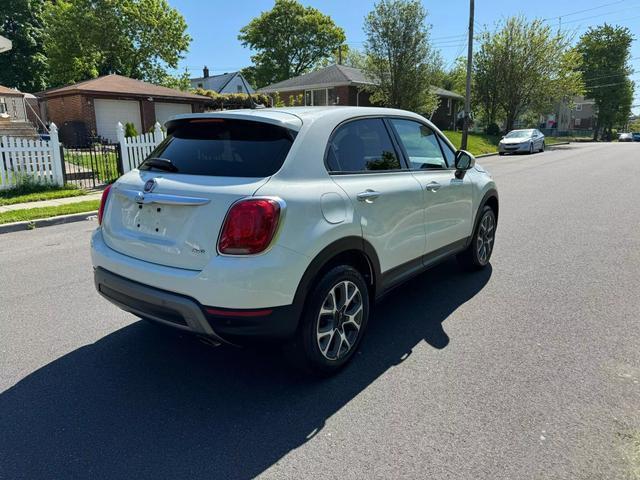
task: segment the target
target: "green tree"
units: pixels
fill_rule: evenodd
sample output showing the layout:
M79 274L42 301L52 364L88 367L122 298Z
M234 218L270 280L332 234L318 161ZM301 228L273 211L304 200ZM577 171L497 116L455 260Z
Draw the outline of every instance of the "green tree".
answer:
M47 60L43 50L44 38L42 12L44 0L0 0L0 35L12 40L13 46L11 51L0 54L0 84L26 92L35 92L45 89L47 84Z
M295 0L276 0L273 8L257 17L241 29L238 38L244 47L248 47L256 52L251 58L255 65L250 69L244 69L243 73L253 85L260 87L300 75L314 68L324 59L329 57L346 41L343 29L337 26L330 17L311 7L305 7Z
M628 78L632 71L629 62L631 56L630 49L634 37L627 27L611 26L605 23L601 26L591 28L581 36L577 49L582 58L582 72L585 84L586 96L594 100L597 113L597 123L594 129L594 139L598 139L601 128L606 137L610 137L612 128L625 124L630 115L633 97L634 83Z
M581 57L570 45L570 38L560 32L553 33L550 27L540 20L527 21L524 17L512 17L499 24L498 30L494 32L484 31L480 36L480 46L474 60L475 95L489 124L495 122L499 112L504 116L506 129L511 130L518 117L526 112L547 113L557 101L563 98L570 98L583 92L583 86L579 66Z
M156 83L163 83L167 77L167 68L175 68L192 40L186 32L186 22L178 11L170 7L166 0L58 0L54 2L48 2L45 9L46 52L49 59L50 71L50 82L52 86L67 84L111 73L115 73Z
M462 57L458 57L451 68L447 71L440 72L439 78L437 84L443 88L457 93L463 95L465 94L466 86L466 58Z
M371 101L388 106L430 114L439 106L437 96L431 92L431 86L437 78L441 62L440 55L430 46L430 28L426 22L427 13L419 0L382 0L374 5L374 9L366 16L364 28L367 39L365 46L365 73L379 84L372 88Z
M348 45L343 45L331 54L333 55L324 59L319 63L319 67L326 67L335 64L339 64L350 67L361 69L365 69L366 56L362 50L349 48Z

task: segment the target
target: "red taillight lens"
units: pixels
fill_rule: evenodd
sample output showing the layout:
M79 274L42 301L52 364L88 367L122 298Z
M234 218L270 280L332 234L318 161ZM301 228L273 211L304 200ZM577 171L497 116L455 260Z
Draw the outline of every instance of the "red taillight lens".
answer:
M264 251L270 244L276 231L280 215L280 206L277 201L269 199L249 199L234 204L227 214L220 237L218 248L219 252L224 254L239 255L255 254Z
M102 225L103 216L105 208L112 185L108 185L103 191L99 208L98 215L98 223Z

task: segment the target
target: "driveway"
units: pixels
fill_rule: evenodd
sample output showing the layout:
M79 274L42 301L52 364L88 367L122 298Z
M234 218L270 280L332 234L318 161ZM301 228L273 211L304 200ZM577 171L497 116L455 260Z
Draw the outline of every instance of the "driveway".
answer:
M88 249L92 221L0 235L0 478L278 478L617 479L632 478L632 443L640 438L640 144L588 144L568 146L530 156L491 157L480 160L499 183L501 208L492 268L469 275L450 260L402 287L381 303L354 363L336 378L312 382L288 370L275 349L245 350L209 347L137 320L101 299L94 291Z

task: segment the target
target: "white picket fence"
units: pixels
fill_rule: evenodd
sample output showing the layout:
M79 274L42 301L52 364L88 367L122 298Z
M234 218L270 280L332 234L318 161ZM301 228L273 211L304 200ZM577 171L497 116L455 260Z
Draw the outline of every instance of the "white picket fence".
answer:
M19 137L10 137L4 136L0 137L0 190L6 189L16 186L27 176L31 177L38 182L62 185L64 181L57 126L52 123L50 127L50 141L36 140Z
M118 141L120 145L123 170L124 174L135 168L154 150L157 145L163 141L166 135L157 121L154 127L154 131L134 137L125 137L125 131L121 122L117 124Z

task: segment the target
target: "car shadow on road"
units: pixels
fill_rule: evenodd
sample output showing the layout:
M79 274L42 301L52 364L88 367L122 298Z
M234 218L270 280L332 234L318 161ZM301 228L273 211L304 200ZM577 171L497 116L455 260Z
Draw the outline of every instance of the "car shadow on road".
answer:
M380 304L361 348L350 366L334 378L313 381L291 371L277 351L207 347L188 337L178 337L144 322L136 322L56 360L29 375L0 395L0 478L249 478L257 475L323 430L324 422L391 367L403 361L422 340L441 350L450 342L442 324L454 310L478 293L489 282L491 268L468 275L452 261L442 264L395 291Z

